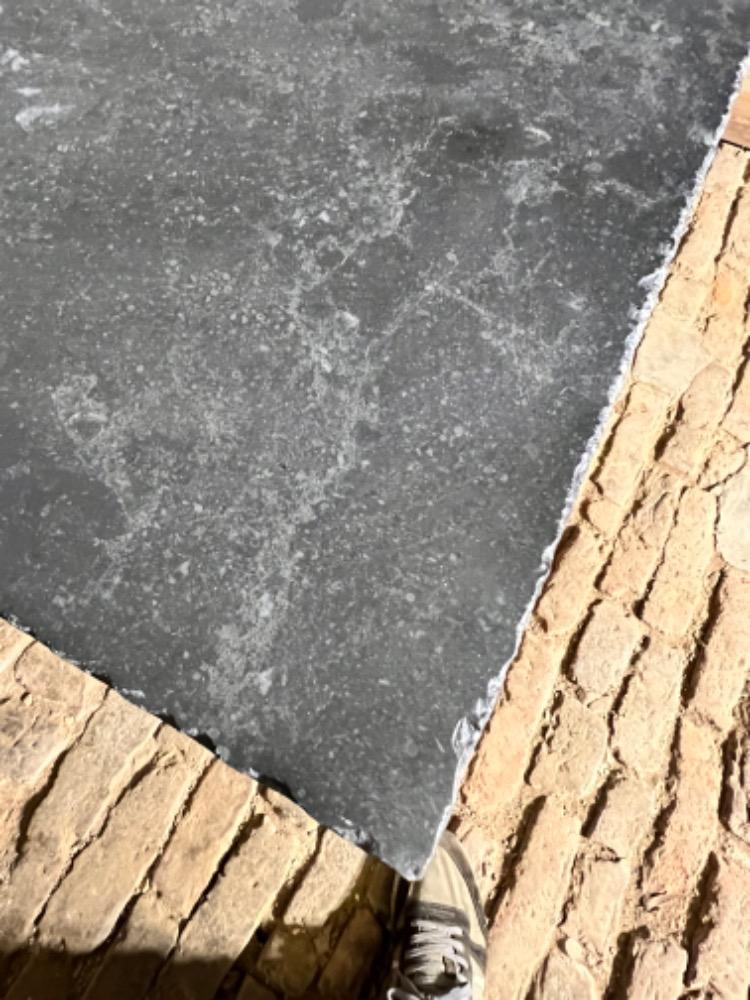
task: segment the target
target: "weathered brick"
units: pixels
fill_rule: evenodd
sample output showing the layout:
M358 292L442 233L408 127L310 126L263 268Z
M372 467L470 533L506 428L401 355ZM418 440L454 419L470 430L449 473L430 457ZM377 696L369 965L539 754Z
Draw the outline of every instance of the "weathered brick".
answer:
M242 985L238 994L237 1000L277 1000L277 994L270 989L267 985L261 983L252 976L247 976L243 981Z
M515 797L522 783L531 750L528 737L537 730L553 692L559 672L562 648L547 640L540 641L527 633L518 656L508 671L502 696L481 739L469 772L462 789L462 796L469 808L478 812L486 820L488 829L496 830L498 817Z
M106 690L104 686L69 663L60 659L38 643L33 643L22 652L12 668L12 691L0 706L0 772L3 782L33 783L79 735L91 715L101 702Z
M28 822L21 852L6 882L0 886L0 935L5 947L23 944L31 935L34 921L44 902L69 865L73 853L98 832L117 796L132 776L157 749L152 736L159 721L130 705L113 692L108 692L102 704L93 715L81 738L63 758L50 788L37 805Z
M565 932L601 960L606 954L609 946L615 937L624 900L624 894L630 878L630 865L624 860L605 859L585 856L577 866L575 897L566 914Z
M605 538L613 537L621 525L627 509L603 496L591 495L581 505L582 516Z
M695 977L691 985L705 989L706 995L724 998L746 998L750 982L750 871L744 861L728 857L719 859L719 867L712 888L708 909L703 915L703 933L697 935L697 954L695 964Z
M716 534L716 543L721 556L731 565L746 572L750 573L750 512L750 462L746 462L739 471L724 484L719 495L719 517Z
M319 970L318 956L312 936L304 926L290 929L281 925L277 925L263 949L257 963L256 969L266 982L282 993L283 997L296 998L306 996Z
M219 876L190 918L166 967L160 976L153 995L164 1000L210 1000L228 969L243 950L263 920L267 918L274 901L298 860L306 855L308 845L305 831L292 822L277 818L271 808L264 806L252 819L247 833L232 851ZM211 963L200 961L208 955L215 957ZM262 808L258 797L255 808Z
M189 802L186 812L177 825L150 875L148 887L136 900L116 940L105 954L86 995L86 1000L134 1000L144 995L149 983L177 941L181 924L187 919L229 848L241 824L248 819L257 785L254 781L237 773L219 760L214 760L202 777ZM128 965L127 955L142 954L142 961Z
M531 785L537 789L551 791L575 797L586 797L595 787L599 770L602 765L607 748L608 730L605 714L588 707L571 695L566 695L555 711L551 720L550 730L538 755L530 779Z
M594 841L611 850L619 858L627 858L631 856L649 829L653 818L655 792L652 786L633 776L628 775L617 780L607 789L604 805L597 817L591 836Z
M6 647L5 668L0 673L0 878L14 861L17 848L21 821L26 802L42 789L54 764L79 737L89 719L104 697L105 687L37 643L26 643L12 631Z
M724 431L719 431L713 445L698 483L701 488L708 489L721 483L728 479L739 471L745 463L747 456L746 451L732 435Z
M555 928L567 890L570 871L578 845L579 821L574 813L568 812L552 799L547 799L542 806L514 871L514 880L501 899L489 936L487 976L487 1000L520 1000L526 996L532 976L551 947Z
M635 490L642 470L650 456L667 411L668 399L664 393L650 385L640 384L636 381L632 386L623 412L613 431L599 466L592 475L592 479L597 483L607 498L619 504L627 503Z
M702 341L713 357L725 365L734 368L740 360L744 344L747 338L745 327L745 302L747 297L748 285L745 269L729 252L718 262L716 276L708 308L708 317L703 330Z
M564 538L560 553L556 555L554 565L536 608L536 613L547 632L557 634L573 630L591 601L591 588L601 566L602 554L594 533L583 524L576 527Z
M706 177L687 233L680 246L674 265L679 272L704 283L712 279L715 268L715 260L721 253L725 240L726 223L743 182L748 163L748 152L733 146L721 145L717 148L713 161Z
M635 944L633 969L626 993L628 1000L675 1000L684 993L683 978L686 972L688 956L675 940L658 941L654 940L640 940Z
M721 749L709 726L686 717L681 720L677 752L677 781L673 805L659 846L650 861L644 880L644 893L650 909L657 911L663 921L681 926L711 845L716 833L722 774Z
M570 666L572 676L582 689L586 700L590 702L614 691L624 676L643 635L639 622L611 600L603 600L595 606L585 626Z
M681 492L680 480L656 466L645 478L632 512L619 533L616 540L600 586L603 592L631 604L642 598L662 553L663 547L674 522L675 513Z
M741 840L750 845L750 737L745 726L731 734L725 746L726 766L723 794L725 807L722 813L722 819L731 831Z
M746 364L736 387L732 403L723 422L723 427L743 444L750 444L750 364Z
M674 316L657 305L648 325L635 357L632 373L633 380L657 387L664 395L667 403L677 400L689 386L697 374L713 360L711 354L702 340L700 330L680 316ZM653 428L649 428L649 442L652 438ZM658 419L662 424L665 410ZM696 312L703 306L701 299Z
M382 932L377 921L370 911L365 909L356 909L352 915L319 981L318 990L321 1000L340 1000L345 997L356 997L369 978L380 952L382 941Z
M680 414L661 456L661 463L688 477L696 476L703 466L713 441L713 435L730 402L733 377L725 368L717 364L711 364L698 373L687 391L681 399Z
M4 675L7 670L9 673L21 655L34 641L31 636L16 628L0 617L0 676Z
M555 948L548 957L533 987L531 1000L595 1000L600 996L593 978L585 967L573 961L569 957Z
M681 638L688 633L705 598L705 576L714 553L715 497L697 488L689 488L684 493L679 505L675 525L666 542L663 560L657 570L642 616L648 624L665 634Z
M612 722L612 747L618 759L627 766L643 775L662 772L668 758L668 750L678 712L682 677L688 658L687 652L681 648L672 647L655 635L636 661L635 667Z
M747 679L750 666L750 577L729 569L725 574L719 587L716 617L711 626L701 660L692 703L695 710L712 721L721 731L728 732L732 725L733 712ZM746 527L750 532L750 522Z
M322 835L319 851L306 875L292 897L284 913L283 922L288 926L321 927L352 893L363 870L367 857L362 850L331 831L325 831Z
M70 953L86 953L100 945L109 935L125 905L141 884L148 870L160 852L182 803L207 763L207 754L199 745L165 727L156 735L157 754L152 765L123 796L111 813L99 837L91 842L75 859L71 869L52 896L39 925L39 938L42 945L53 948L62 946Z

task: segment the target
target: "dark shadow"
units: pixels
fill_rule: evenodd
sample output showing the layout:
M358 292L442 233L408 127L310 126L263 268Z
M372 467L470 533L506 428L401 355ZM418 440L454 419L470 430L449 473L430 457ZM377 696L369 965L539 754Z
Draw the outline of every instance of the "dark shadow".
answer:
M283 990L273 991L242 966L241 961L222 957L185 960L168 957L159 950L123 952L109 950L102 954L74 955L46 948L28 948L13 954L0 952L0 1000L268 1000L272 997L285 998ZM382 961L378 961L362 983L349 992L341 992L341 988L311 986L302 996L310 1000L373 1000L379 996L382 979Z

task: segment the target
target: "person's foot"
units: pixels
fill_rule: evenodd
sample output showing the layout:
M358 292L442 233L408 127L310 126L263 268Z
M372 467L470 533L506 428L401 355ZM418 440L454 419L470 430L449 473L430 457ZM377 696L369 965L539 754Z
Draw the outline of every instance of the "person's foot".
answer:
M484 994L487 932L483 910L471 869L459 841L446 830L422 880L411 885L407 895L401 932L402 939L392 980L385 994L387 1000L481 1000Z

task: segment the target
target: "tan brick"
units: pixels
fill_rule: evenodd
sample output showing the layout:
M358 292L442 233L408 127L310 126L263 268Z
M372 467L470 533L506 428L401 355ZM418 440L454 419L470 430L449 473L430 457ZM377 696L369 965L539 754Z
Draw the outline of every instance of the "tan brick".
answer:
M724 484L719 495L719 517L716 535L717 548L727 563L750 574L750 495L750 463L746 462L739 471Z
M281 925L277 925L263 949L257 963L256 969L266 982L282 993L283 997L296 998L306 996L319 970L318 957L312 936L304 928L288 929Z
M636 661L635 667L612 723L612 749L622 763L643 775L660 773L665 770L672 734L679 709L681 682L688 659L687 651L670 646L654 636Z
M684 493L680 502L675 525L666 543L663 560L656 571L653 584L645 605L643 617L648 624L665 634L681 638L687 634L705 598L705 576L714 553L715 500L713 496L697 488L689 488Z
M382 932L378 923L368 909L358 909L352 915L340 938L332 956L319 981L318 990L321 1000L341 1000L345 997L356 997L369 978L382 947Z
M707 489L717 485L728 479L739 471L745 463L747 456L746 451L732 435L720 430L715 440L698 484L702 488Z
M726 222L738 193L744 182L744 175L748 162L748 155L745 151L729 145L720 145L717 149L694 212L688 232L681 245L674 266L681 272L703 283L712 279L716 260L724 244Z
M747 998L750 978L750 871L740 859L722 858L712 890L709 907L703 918L704 933L697 935L697 957L694 982L690 985L704 988L709 996L725 998Z
M551 719L550 731L547 735L530 777L531 785L535 788L578 797L586 797L594 788L606 753L608 734L606 715L584 705L572 695L565 696Z
M288 926L321 927L352 893L363 870L367 857L361 849L343 839L331 831L325 831L322 835L319 851L309 870L292 897L284 913L284 924Z
M688 477L695 477L703 466L714 439L714 433L730 402L733 377L725 368L717 364L711 364L698 373L681 401L679 417L661 455L661 463Z
M298 861L308 850L307 838L300 828L279 818L269 808L251 821L251 829L231 853L220 875L186 925L168 964L160 976L153 995L164 1000L210 1000L227 971L246 946L262 921L267 918L276 896ZM206 954L215 957L211 964L204 961Z
M660 389L664 394L667 403L677 400L687 389L697 374L713 360L697 329L680 316L675 317L657 305L645 331L644 336L635 356L632 377L636 382L647 383ZM652 438L654 427L649 434L649 442ZM658 420L663 423L663 414Z
M0 773L3 782L33 783L79 735L88 719L101 702L106 690L104 686L69 663L60 659L37 642L24 649L12 668L12 691L0 707Z
M527 633L518 657L508 671L503 694L481 739L469 772L462 789L463 800L484 819L489 830L497 830L497 818L515 797L522 783L531 750L529 736L538 729L544 712L552 695L559 672L562 648L549 641L536 639Z
M147 986L177 941L181 924L190 914L234 839L241 824L248 819L257 784L215 758L201 779L191 798L186 812L177 825L150 875L148 887L137 899L115 941L102 960L86 995L86 1000L131 1000L145 993ZM127 955L143 954L143 961L128 964Z
M708 309L708 318L703 331L702 341L712 356L725 365L733 368L739 363L747 334L745 328L745 302L748 290L747 278L744 273L744 268L727 253L718 263L716 276Z
M5 669L0 672L0 879L15 859L22 817L27 801L42 789L53 766L78 738L104 696L104 686L37 643L28 644L11 632L6 648Z
M42 945L53 948L62 946L70 953L84 953L93 950L106 939L127 902L138 888L161 849L176 815L207 761L207 754L200 746L165 727L157 735L157 755L152 765L120 801L110 814L102 833L77 856L70 871L52 896L39 925L39 938Z
M74 853L99 831L117 796L134 774L156 752L156 743L152 737L159 721L130 705L113 692L108 692L77 744L64 756L51 787L37 805L29 820L20 854L6 882L0 886L0 938L6 948L23 944L31 935L35 919L44 902L66 870Z
M582 506L582 515L604 538L610 538L614 536L621 524L626 512L626 508L604 497L598 496L591 496L586 499Z
M577 867L577 889L573 902L566 913L565 932L600 959L604 957L616 934L624 900L624 894L630 878L630 866L625 860L602 859L595 857L584 857Z
M664 393L653 387L636 382L631 387L625 407L619 421L615 427L598 469L592 474L592 478L599 486L607 498L619 504L627 503L635 490L642 470L650 456L667 411L668 400Z
M593 978L585 967L573 961L569 957L555 948L546 960L542 970L534 984L531 996L533 1000L595 1000L600 996Z
M595 578L601 568L602 556L600 547L593 532L582 524L572 529L564 540L536 609L536 613L544 625L546 631L555 634L570 631L576 626L592 599L591 590Z
M715 839L722 778L721 749L710 727L686 717L681 720L677 753L677 782L673 805L660 845L652 858L644 879L644 893L649 909L657 911L663 921L681 926L711 845Z
M11 670L25 649L29 647L34 641L33 637L16 628L0 617L0 677Z
M745 727L732 734L726 744L726 768L724 788L725 809L722 814L723 821L737 837L750 845L750 738Z
M619 532L600 586L604 593L621 599L630 604L642 598L662 553L663 547L674 522L675 513L681 492L680 482L672 475L656 467L647 475L636 499L633 511Z
M642 940L635 944L633 971L626 993L628 1000L675 1000L684 993L683 978L686 972L688 956L675 940L662 941Z
M733 712L747 679L750 666L750 577L728 569L719 587L717 616L712 624L702 656L692 703L695 710L709 719L723 732L728 732L733 723Z
M637 850L640 842L649 830L652 822L656 795L654 788L649 784L633 776L628 775L618 780L607 790L605 803L596 820L592 834L592 839L612 851L619 858L628 858Z
M257 979L247 975L242 984L236 1000L276 1000L277 994L264 984L260 983Z
M240 825L248 818L257 789L256 782L215 759L197 787L185 815L177 826L152 874L151 886L169 913L176 919L183 919L200 896L221 858L230 847Z
M585 699L590 702L614 691L619 685L642 639L640 623L617 604L607 599L597 604L584 628L570 667L573 678L582 687Z
M526 996L532 976L551 947L555 928L567 890L570 871L577 848L580 824L575 814L567 812L551 798L544 803L515 868L513 882L501 899L489 936L487 976L487 1000L520 1000Z
M723 427L743 444L750 444L750 364L746 364L736 388L732 403L723 422Z

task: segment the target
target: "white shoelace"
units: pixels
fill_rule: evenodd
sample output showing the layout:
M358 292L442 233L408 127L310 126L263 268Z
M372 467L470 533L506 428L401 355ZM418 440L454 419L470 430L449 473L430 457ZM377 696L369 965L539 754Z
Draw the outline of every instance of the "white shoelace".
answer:
M388 1000L425 1000L425 996L438 996L447 1000L471 1000L468 974L469 964L464 945L464 933L461 927L423 918L412 920L409 942L402 960L403 982L388 991ZM447 977L454 981L447 992L433 993L434 988L440 989L440 984L445 982Z

